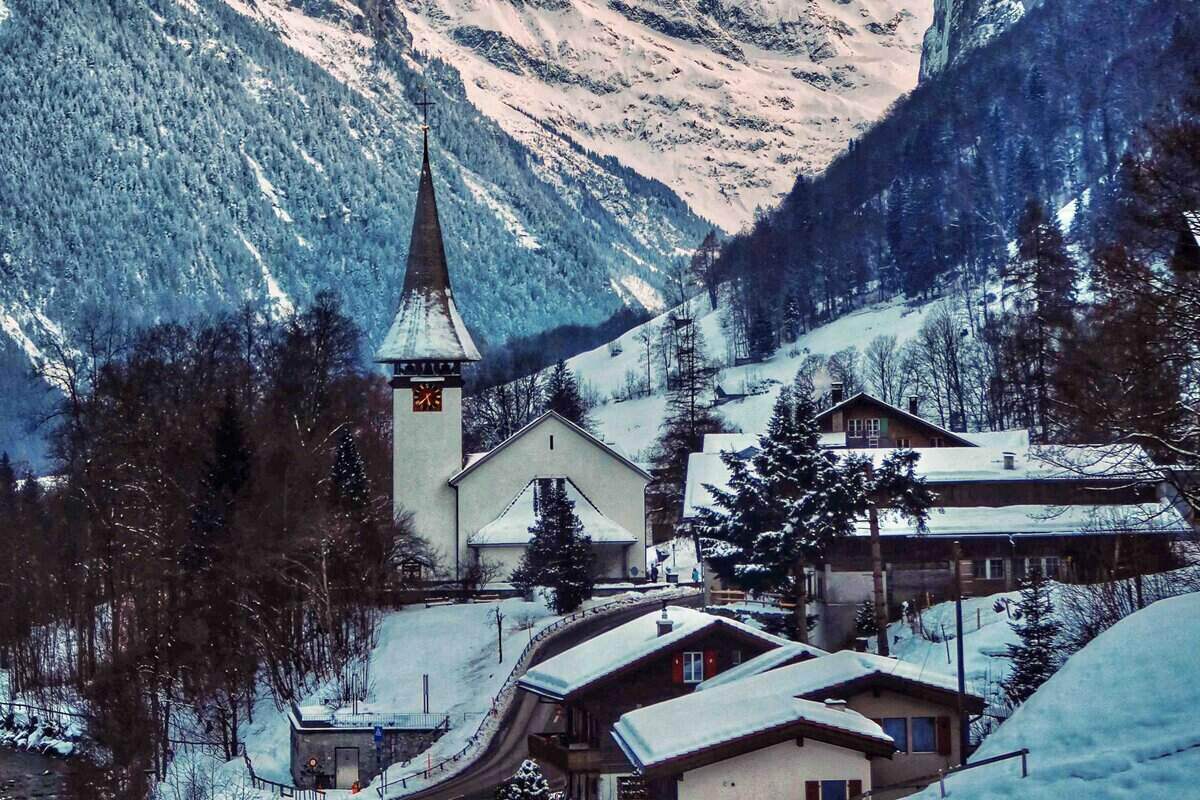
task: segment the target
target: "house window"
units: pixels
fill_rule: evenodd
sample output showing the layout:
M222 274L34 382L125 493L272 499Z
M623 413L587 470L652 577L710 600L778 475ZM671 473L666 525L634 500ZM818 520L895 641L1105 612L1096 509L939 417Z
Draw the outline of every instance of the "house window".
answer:
M743 658L741 649L734 649L731 653L731 664L734 666L741 665Z
M944 447L944 438L939 436L931 437L930 446L937 448Z
M847 422L847 436L856 438L863 436L864 430L864 419L849 419Z
M896 447L900 449L907 449L912 448L911 439L907 437L898 437L896 440Z
M993 580L1002 579L1005 577L1004 559L988 559L988 577Z
M932 753L937 751L936 721L935 717L913 717L911 721L912 743L911 753Z
M1053 578L1057 577L1059 573L1060 564L1058 556L1049 556L1042 559L1042 569L1043 575Z
M892 738L899 752L904 753L908 753L908 721L906 717L900 717L898 718L884 718L881 722L881 726L886 734Z
M1057 578L1060 568L1060 559L1056 556L1049 556L1041 558L1031 557L1014 561L1017 573L1015 577L1022 578L1026 577L1037 569L1044 577Z
M703 652L694 652L685 652L683 655L683 679L685 684L695 684L704 681L704 663Z
M847 782L843 780L827 780L821 782L821 800L847 800Z
M881 431L881 422L879 418L866 419L866 435L869 437L878 438Z

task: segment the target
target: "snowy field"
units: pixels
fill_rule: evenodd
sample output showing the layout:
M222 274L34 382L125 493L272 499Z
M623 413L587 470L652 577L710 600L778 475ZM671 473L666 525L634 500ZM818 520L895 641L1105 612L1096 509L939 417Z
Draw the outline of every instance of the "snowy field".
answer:
M1200 778L1200 731L1194 711L1200 704L1200 682L1197 678L1197 656L1200 651L1200 592L1158 601L1119 622L1069 658L1063 667L987 739L970 761L976 762L1022 748L1029 748L1029 776L1022 780L1017 761L1006 761L953 775L946 779L946 797L974 800L1062 800L1067 797L1094 800L1177 800L1196 797ZM916 796L922 800L932 800L941 796L936 785Z
M808 354L830 355L854 344L861 353L875 336L893 334L901 345L913 338L937 301L920 305L910 305L901 298L896 298L860 309L814 329L776 352L770 359L758 364L722 367L715 381L728 393L746 393L758 390L764 392L722 405L719 411L734 429L755 434L764 430L780 388L791 383ZM603 438L637 461L643 461L656 438L666 410L666 396L659 387L653 395L616 403L612 395L624 385L627 372L645 376L645 345L636 338L645 329L656 333L666 321L665 314L637 327L615 340L622 353L613 357L607 344L576 356L567 362L572 371L600 398L601 404L591 411ZM729 344L721 323L722 313L711 309L705 296L692 298L691 305L704 339L708 356L719 364L733 363ZM657 385L659 364L652 367Z

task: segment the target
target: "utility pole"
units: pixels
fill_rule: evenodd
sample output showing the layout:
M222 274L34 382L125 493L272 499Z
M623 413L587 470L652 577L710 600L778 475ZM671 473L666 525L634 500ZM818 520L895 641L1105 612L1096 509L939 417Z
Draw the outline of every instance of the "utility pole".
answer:
M503 663L502 623L502 621L505 617L500 610L498 603L495 608L495 615L497 634L498 658L498 663Z
M889 655L889 645L887 629L888 625L887 609L884 595L881 541L877 508L872 504L868 511L873 580L873 599L874 613L877 630L876 636L878 653L883 656Z
M969 719L965 711L964 701L965 693L965 677L963 627L961 562L962 558L960 543L956 539L953 543L953 568L955 601L957 668L957 708L960 726L960 759L965 762L969 741Z

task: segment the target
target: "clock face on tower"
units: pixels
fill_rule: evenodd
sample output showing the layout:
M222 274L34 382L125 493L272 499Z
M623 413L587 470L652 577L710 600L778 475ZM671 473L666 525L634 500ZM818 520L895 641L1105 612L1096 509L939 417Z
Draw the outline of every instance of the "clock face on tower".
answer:
M440 412L442 408L442 388L440 384L414 383L412 388L413 412Z

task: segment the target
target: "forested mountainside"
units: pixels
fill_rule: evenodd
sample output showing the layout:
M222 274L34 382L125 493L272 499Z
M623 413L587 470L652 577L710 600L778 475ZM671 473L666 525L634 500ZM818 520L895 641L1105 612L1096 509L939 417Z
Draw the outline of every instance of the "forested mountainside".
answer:
M931 20L931 0L567 0L399 0L417 47L453 62L462 73L469 99L522 142L552 129L668 184L700 213L731 231L750 221L757 206L772 207L788 191L797 173L816 174L900 95L916 85L922 37Z
M196 316L249 301L280 311L305 304L322 288L334 287L372 344L385 332L402 282L420 155L419 121L414 103L426 87L432 101L434 172L449 258L462 311L478 338L493 343L566 323L599 323L627 303L656 307L662 267L710 229L668 187L574 145L561 147L554 162L530 151L470 105L457 71L414 50L403 19L390 3L308 2L298 6L211 0L4 0L0 17L0 298L1 449L20 450L20 416L45 398L23 375L58 336L77 346L81 328L114 317L126 325Z
M1083 197L1067 236L1086 249L1105 224L1112 180L1136 135L1151 121L1168 121L1184 116L1184 99L1198 88L1194 78L1200 65L1200 4L1186 0L1135 0L1117 5L1105 0L1044 0L989 44L963 54L950 67L921 85L814 180L799 179L786 200L748 233L727 242L714 271L717 278L734 278L744 336L784 342L819 319L859 303L877 285L885 295L904 290L909 296L925 294L963 270L980 277L1004 261L1020 215L1031 198L1053 209Z

